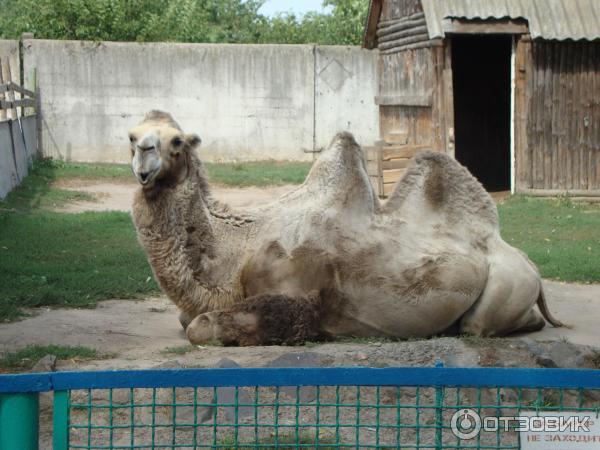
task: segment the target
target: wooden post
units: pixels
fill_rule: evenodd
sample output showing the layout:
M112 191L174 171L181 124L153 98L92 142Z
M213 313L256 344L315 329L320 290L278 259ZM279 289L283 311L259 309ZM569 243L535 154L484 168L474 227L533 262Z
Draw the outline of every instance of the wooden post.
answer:
M4 73L3 80L4 83L9 84L12 82L11 70L9 61L8 60L2 61L1 68ZM10 119L18 119L18 113L16 107L12 106L12 107L8 109L7 117ZM15 99L14 91L9 87L9 88L5 95L6 100L10 101L14 101Z
M35 69L32 69L29 76L24 79L25 88L35 93L36 93L36 80ZM37 108L37 93L34 99L36 102L36 107L27 107L23 109L23 116L31 115L34 114Z
M519 192L523 190L532 188L533 175L532 173L530 149L528 148L527 131L527 122L528 94L528 77L532 77L531 70L531 42L530 38L524 36L516 40L515 57L515 68L514 129L515 133L514 138L515 168L515 192Z
M445 40L444 53L444 66L442 79L443 85L443 93L444 99L443 103L444 107L445 137L445 153L455 159L455 132L454 109L453 77L452 70L452 43L449 38Z

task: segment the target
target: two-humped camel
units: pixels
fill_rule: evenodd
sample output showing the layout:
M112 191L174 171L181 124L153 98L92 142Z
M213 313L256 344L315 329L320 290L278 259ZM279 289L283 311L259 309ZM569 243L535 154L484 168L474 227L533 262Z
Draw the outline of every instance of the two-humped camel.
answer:
M185 134L169 114L153 110L130 133L133 172L141 185L134 199L133 216L139 239L162 289L181 311L180 319L192 344L214 341L226 344L251 345L282 343L291 344L337 336L426 337L450 331L488 336L541 329L546 322L534 309L536 302L545 318L556 327L562 325L548 313L538 271L525 255L501 240L496 206L477 180L455 160L443 154L428 152L418 154L386 203L381 205L367 177L361 149L350 133L339 133L315 162L304 184L276 201L251 213L237 213L212 198L201 162L195 154L201 138L194 134Z

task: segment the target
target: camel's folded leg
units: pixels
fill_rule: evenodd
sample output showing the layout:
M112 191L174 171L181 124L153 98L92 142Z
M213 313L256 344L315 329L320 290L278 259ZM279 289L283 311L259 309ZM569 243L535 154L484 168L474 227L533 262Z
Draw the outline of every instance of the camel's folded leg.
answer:
M280 344L293 345L300 344L306 341L322 340L327 336L319 330L319 309L318 302L314 297L304 298L289 297L284 295L267 295L256 296L245 299L232 309L215 311L202 314L196 317L187 328L186 333L188 338L192 344L219 343L226 345L252 346L257 345L276 345Z

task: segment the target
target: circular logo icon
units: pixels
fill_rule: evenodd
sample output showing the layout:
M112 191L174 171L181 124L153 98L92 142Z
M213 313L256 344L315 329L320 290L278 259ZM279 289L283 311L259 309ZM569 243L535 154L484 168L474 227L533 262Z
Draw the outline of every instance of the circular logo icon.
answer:
M469 440L475 438L481 430L482 426L482 422L480 417L477 412L471 409L460 409L452 416L451 423L451 428L454 435L463 440Z

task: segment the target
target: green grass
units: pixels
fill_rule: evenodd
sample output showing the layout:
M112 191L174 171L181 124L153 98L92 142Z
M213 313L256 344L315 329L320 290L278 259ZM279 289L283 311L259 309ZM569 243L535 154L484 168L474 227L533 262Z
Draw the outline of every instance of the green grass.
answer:
M117 166L70 164L48 160L35 162L28 177L0 204L0 321L12 321L24 315L22 308L49 306L92 307L100 300L115 298L139 298L158 291L145 256L138 244L129 214L120 212L65 214L50 211L54 208L76 200L94 200L88 194L52 187L55 180L79 177L113 178L123 171Z
M297 162L286 162L265 161L261 162L251 162L235 164L219 163L205 163L210 182L231 186L247 187L248 186L260 186L295 184L301 184L305 179L311 167L311 163Z
M166 354L183 355L194 351L198 348L192 345L181 345L183 346L169 347L168 347L162 350L161 351L162 354Z
M313 163L304 162L256 161L258 162L230 163L204 163L210 181L219 184L230 186L262 186L292 184L299 184L304 181ZM91 179L102 179L118 181L134 181L129 164L76 163L50 160L42 160L37 165L36 175L54 179L84 178Z
M51 160L41 160L35 162L30 170L29 174L16 189L11 192L4 201L0 201L0 212L14 210L21 211L44 210L56 208L75 201L94 201L94 196L87 193L74 191L53 187L52 184L60 178L67 178L65 173L75 174L75 168L70 166L66 170L63 163L58 163Z
M574 203L566 199L544 199L515 196L498 206L500 216L502 237L510 244L524 251L538 265L543 277L563 281L586 282L600 282L600 208L600 204Z
M29 346L21 350L4 354L0 359L0 369L12 371L13 370L28 370L32 368L38 360L47 355L54 355L59 360L71 360L69 359L83 360L96 359L105 356L99 354L96 350L89 348L79 346L75 347L50 345L48 346Z
M92 307L100 300L115 298L139 298L158 291L145 256L136 239L130 216L126 213L116 212L69 214L43 212L38 214L0 213L0 317L5 321L14 320L21 315L20 308L44 306Z
M45 159L37 162L35 172L39 175L56 179L81 178L94 179L119 180L133 180L133 176L129 165L125 164L89 163L82 163L66 162L57 160Z

